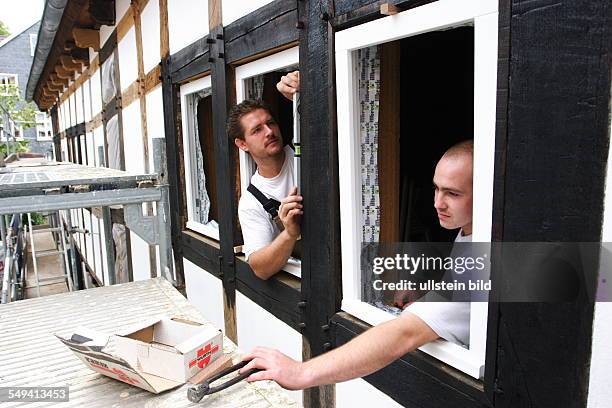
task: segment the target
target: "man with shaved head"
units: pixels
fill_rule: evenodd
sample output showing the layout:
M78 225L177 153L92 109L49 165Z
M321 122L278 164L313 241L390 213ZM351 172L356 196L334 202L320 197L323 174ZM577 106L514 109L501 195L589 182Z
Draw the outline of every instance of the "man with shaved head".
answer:
M251 360L241 371L258 368L263 370L249 376L248 381L273 380L287 389L302 389L320 385L336 383L368 375L386 366L402 356L429 342L441 338L462 345L469 345L470 302L415 302L407 307L399 317L374 327L342 346L329 352L305 362L298 362L276 350L259 346L243 357L245 361ZM464 141L449 148L437 164L433 180L435 190L434 195L434 205L441 226L447 229L460 229L455 242L471 242L472 218L473 141Z

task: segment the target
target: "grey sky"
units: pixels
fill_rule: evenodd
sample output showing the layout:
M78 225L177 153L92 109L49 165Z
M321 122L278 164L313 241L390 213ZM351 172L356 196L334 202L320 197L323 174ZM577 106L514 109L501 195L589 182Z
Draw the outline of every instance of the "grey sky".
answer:
M0 21L4 22L8 27L11 34L17 33L27 28L42 17L43 9L45 1L43 0L2 0L2 4L3 6L0 12Z

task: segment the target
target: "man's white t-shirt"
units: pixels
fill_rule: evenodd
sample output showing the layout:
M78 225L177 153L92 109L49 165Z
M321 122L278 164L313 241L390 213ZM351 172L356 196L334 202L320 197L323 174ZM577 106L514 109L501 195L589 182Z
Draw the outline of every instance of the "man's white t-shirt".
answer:
M462 346L469 346L470 322L470 318L471 302L421 302L417 301L408 306L402 313L411 313L417 316L422 320L437 334L444 339ZM472 235L462 236L461 230L456 237L455 242L471 242ZM457 256L453 252L451 256Z
M261 203L248 191L243 191L239 201L238 214L244 242L243 251L247 258L254 252L268 245L279 235L280 231L270 216L264 209ZM266 178L260 175L258 169L251 178L251 183L256 187L268 198L273 198L279 201L287 197L293 186L295 186L294 177L294 168L293 163L294 153L290 146L285 146L284 150L285 154L285 159L280 172L277 176L270 178Z

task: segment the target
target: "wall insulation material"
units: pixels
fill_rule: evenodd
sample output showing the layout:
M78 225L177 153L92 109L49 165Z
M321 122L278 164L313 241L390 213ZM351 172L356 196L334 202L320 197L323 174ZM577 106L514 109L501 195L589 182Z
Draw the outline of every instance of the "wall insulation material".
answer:
M137 100L123 109L122 113L123 129L124 152L129 152L129 159L126 157L125 165L128 172L144 173L144 152L142 136L142 131L140 113L140 105Z
M198 309L205 318L213 323L218 328L225 331L225 325L223 301L223 289L221 280L207 272L185 258L183 258L184 266L184 272L186 291L188 300Z
M128 31L123 39L118 43L119 65L121 84L121 89L122 93L126 89L137 79L138 75L137 50L136 44L135 29L133 26Z
M336 408L371 407L402 408L403 406L361 378L345 382L336 385Z
M153 1L148 2L141 14L141 21L142 31L144 72L146 73L152 70L161 61L160 52L160 34L159 1Z
M117 90L117 80L114 67L115 63L114 53L107 58L101 66L101 86L102 102L103 106L107 104L116 96Z
M141 238L132 230L130 233L132 263L132 269L134 281L145 280L151 278L151 272L149 250L149 244Z
M89 81L91 86L91 91L90 89L91 94L92 116L96 116L97 114L101 112L102 108L101 90L100 75L100 70L98 69L91 77Z
M90 82L90 78L83 83L82 90L83 94L84 114L84 119L86 123L90 121L91 121L92 117L91 102Z
M153 139L158 138L163 139L165 135L163 110L162 89L161 85L159 85L146 96L146 108L147 112L146 116L149 148L149 168L151 172L155 172L155 166L154 168L155 161L153 145Z
M208 3L200 0L181 0L180 5L169 1L168 10L169 44L170 54L173 54L190 44L207 35L209 31L208 26ZM223 13L227 12L223 9Z
M222 0L222 11L223 25L226 26L232 22L250 13L267 4L272 2L272 0Z
M118 115L114 115L106 124L106 135L108 147L108 167L116 169L121 169L120 143L119 134L119 126Z
M257 346L264 346L277 349L294 359L302 361L302 335L245 296L238 291L236 293L236 307L237 335L238 345L244 352L249 351ZM302 405L302 391L289 391L291 398L295 400L298 404Z
M75 98L76 124L84 122L85 119L84 114L83 91L83 88L82 86L78 88L77 88L74 94Z

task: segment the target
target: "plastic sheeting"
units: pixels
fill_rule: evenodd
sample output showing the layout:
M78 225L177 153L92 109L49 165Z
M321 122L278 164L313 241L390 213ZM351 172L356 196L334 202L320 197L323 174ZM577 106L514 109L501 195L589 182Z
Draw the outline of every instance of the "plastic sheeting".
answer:
M119 130L118 115L115 115L107 122L106 127L106 134L108 149L108 167L121 170L121 143Z
M101 72L102 90L102 97L103 105L107 104L116 96L117 90L117 83L115 65L115 55L111 54L107 60L102 64Z

